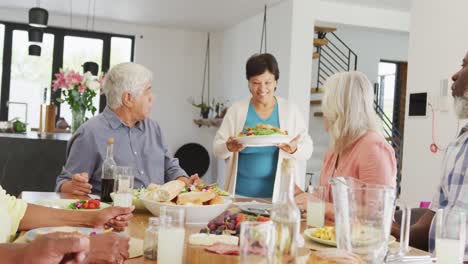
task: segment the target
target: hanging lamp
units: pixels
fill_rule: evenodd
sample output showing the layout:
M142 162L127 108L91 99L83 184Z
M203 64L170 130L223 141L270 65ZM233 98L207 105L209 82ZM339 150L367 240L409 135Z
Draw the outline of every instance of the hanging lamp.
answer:
M29 42L31 42L42 43L43 39L43 33L41 29L32 27L28 31L28 38Z
M83 69L83 73L85 73L89 71L92 75L97 76L99 71L99 65L95 62L91 61L87 61L82 65ZM94 31L94 24L95 10L96 0L94 0L93 4L93 8L92 27L92 31ZM90 0L88 0L88 14L87 16L86 27L89 32L88 25L90 4Z
M265 53L267 53L267 6L265 3L264 10L264 15L262 28L261 41L260 50L260 54ZM263 49L263 53L262 51Z
M32 56L41 56L41 47L39 45L33 44L31 46L30 44L28 51L29 51L29 55Z
M29 10L29 25L33 27L43 28L47 27L48 21L48 12L47 10L40 7L40 1L38 0L37 3L37 7L34 7Z
M83 73L85 73L89 71L92 75L97 76L99 71L99 67L97 63L91 61L87 61L89 62L86 62L82 65L83 69Z

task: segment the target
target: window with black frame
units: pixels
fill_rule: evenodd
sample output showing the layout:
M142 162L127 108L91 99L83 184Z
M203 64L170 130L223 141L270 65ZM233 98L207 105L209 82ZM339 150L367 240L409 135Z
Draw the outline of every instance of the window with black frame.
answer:
M2 71L3 65L3 54L4 40L5 30L5 26L4 24L0 24L0 101L1 99L1 85L2 75L3 69Z
M134 36L51 27L43 28L43 38L42 43L33 43L41 46L41 56L32 56L27 53L30 43L28 39L28 32L29 26L25 24L6 22L0 21L0 121L6 121L17 117L27 122L32 129L39 128L39 109L44 97L44 88L47 88L47 101L56 104L58 109L56 120L62 117L71 125L72 117L70 106L65 102L59 104L57 99L63 98L61 91L52 91L52 82L55 78L54 74L58 73L60 69L67 69L83 74L83 69L82 65L86 62L95 62L99 68L99 72L107 72L111 66L120 63L133 61L134 47ZM96 90L96 95L92 100L92 105L97 109L96 114L102 111L105 106L105 98ZM91 113L87 112L86 117L91 117Z

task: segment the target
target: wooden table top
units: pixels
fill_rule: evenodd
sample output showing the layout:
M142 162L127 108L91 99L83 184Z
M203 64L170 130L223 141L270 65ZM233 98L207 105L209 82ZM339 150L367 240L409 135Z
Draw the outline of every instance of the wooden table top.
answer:
M185 259L184 263L221 263L225 264L238 263L238 256L219 255L205 251L204 247L185 244ZM153 216L151 213L144 211L136 211L126 231L131 237L143 239L145 230L148 224L148 218ZM28 202L32 202L43 199L53 199L57 198L68 199L89 199L89 197L81 197L59 193L47 192L23 192L20 196L22 199ZM318 250L329 247L314 242L307 239L305 239L305 247L300 249L299 256L307 256L310 250ZM194 233L198 233L200 229L205 226L199 225L186 225L185 229L186 239L186 243L188 240L188 236ZM130 259L125 262L130 264L149 263L157 263L157 261L148 260L143 257L137 257L139 258ZM411 249L409 255L426 255L427 252L412 248ZM307 227L305 221L301 221L301 234ZM240 201L248 201L249 199L242 198L235 200ZM394 243L393 246L398 246L398 243ZM260 199L254 199L258 201Z

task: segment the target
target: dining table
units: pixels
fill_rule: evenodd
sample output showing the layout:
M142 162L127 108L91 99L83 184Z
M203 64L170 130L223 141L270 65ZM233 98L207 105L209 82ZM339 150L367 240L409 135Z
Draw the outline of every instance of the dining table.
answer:
M185 224L185 231L184 263L215 263L230 264L239 263L239 257L231 255L220 255L206 251L204 246L197 246L188 244L188 237L192 234L199 233L203 225L199 225ZM145 231L148 226L148 219L153 216L149 211L143 210L137 210L133 212L133 217L130 221L129 225L125 231L131 238L143 239ZM79 199L81 200L92 199L87 196L78 196L69 194L50 192L39 192L23 191L19 197L29 203L35 203L40 200L48 199ZM312 251L330 248L330 246L319 244L305 237L302 247L298 251L298 255L299 263L306 263L309 253ZM131 264L154 263L158 261L146 259L142 256L129 259L124 262ZM246 202L254 200L257 202L268 203L272 201L256 198L234 197L232 207L237 202ZM413 248L411 246L407 255L418 256L428 255L428 252ZM308 227L304 218L301 222L301 235ZM399 242L394 242L389 247L399 247ZM21 240L25 232L21 232L17 240Z

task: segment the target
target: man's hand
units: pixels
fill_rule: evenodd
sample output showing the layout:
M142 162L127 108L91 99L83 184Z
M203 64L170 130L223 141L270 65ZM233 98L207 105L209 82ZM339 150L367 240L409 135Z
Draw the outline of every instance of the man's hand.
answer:
M83 263L89 264L94 263L107 263L111 264L116 263L123 263L123 261L129 257L129 238L121 236L111 232L106 234L92 235L90 238L90 249L89 253L87 257Z
M95 212L91 212L94 216L91 223L92 227L97 228L112 228L117 231L123 231L126 226L128 226L129 221L133 217L132 212L134 210L134 206L128 208L126 207L111 207L100 210Z
M278 149L279 148L284 151L290 154L292 154L296 152L297 150L298 141L299 141L301 135L299 133L297 136L292 139L289 143L282 143L278 145Z
M86 173L79 173L73 175L71 180L65 181L62 185L60 189L60 192L74 194L72 195L86 196L91 193L92 187L92 185L88 183L88 174Z
M200 178L199 178L198 174L194 174L190 176L190 178L183 176L179 176L181 177L176 178L176 180L179 180L183 182L188 186L194 185Z
M88 238L82 235L77 234L57 232L43 235L38 237L32 242L26 246L24 254L22 254L22 263L51 264L56 264L63 263L70 264L81 263L85 257L86 252L88 252L90 247L90 242Z
M239 152L243 150L246 146L240 143L233 137L229 137L229 138L226 143L227 149L231 152Z

